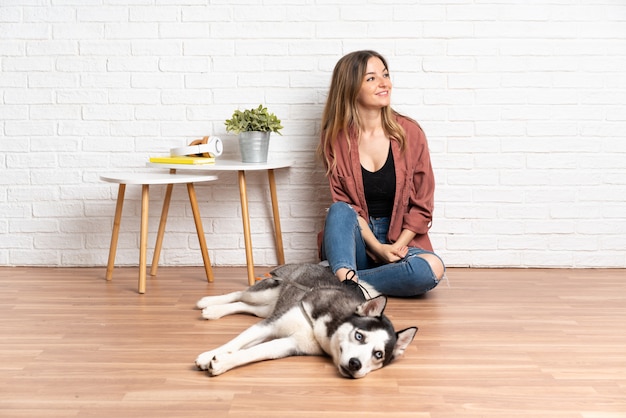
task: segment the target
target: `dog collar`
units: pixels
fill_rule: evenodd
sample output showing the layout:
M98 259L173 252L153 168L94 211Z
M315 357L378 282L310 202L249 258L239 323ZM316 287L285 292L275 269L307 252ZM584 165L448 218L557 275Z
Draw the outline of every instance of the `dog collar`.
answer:
M306 310L302 301L300 301L299 305L302 312L308 323L312 330L313 328L314 330L314 324L311 318Z

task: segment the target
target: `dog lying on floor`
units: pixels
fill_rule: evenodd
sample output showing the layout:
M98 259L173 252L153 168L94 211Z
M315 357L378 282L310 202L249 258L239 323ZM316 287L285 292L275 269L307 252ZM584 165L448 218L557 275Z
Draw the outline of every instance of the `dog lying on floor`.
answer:
M381 368L402 355L415 336L417 328L413 326L396 333L390 320L383 314L387 299L370 288L366 289L367 300L358 286L347 286L338 281L329 268L314 264L289 264L277 268L270 273L271 277L260 281L247 289L220 296L203 297L197 304L204 318L212 320L236 313L252 314L265 319L249 328L229 342L213 350L200 354L195 362L199 369L208 371L210 376L217 376L237 367L254 362L300 355L327 355L331 357L341 376L349 378L362 378L372 371Z

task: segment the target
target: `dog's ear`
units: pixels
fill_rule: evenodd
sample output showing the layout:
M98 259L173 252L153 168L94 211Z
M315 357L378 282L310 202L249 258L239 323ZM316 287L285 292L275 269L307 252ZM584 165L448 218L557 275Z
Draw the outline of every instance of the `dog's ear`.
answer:
M361 316L377 317L381 316L385 308L387 302L387 298L383 295L380 295L376 297L368 300L357 307L356 313Z
M285 264L277 267L270 271L269 274L275 277L281 277L285 278L291 276L296 269L297 269L298 265L294 264Z
M417 327L411 327L406 329L405 329L396 333L397 340L394 348L393 355L393 359L397 358L403 355L404 351L413 340L418 329Z

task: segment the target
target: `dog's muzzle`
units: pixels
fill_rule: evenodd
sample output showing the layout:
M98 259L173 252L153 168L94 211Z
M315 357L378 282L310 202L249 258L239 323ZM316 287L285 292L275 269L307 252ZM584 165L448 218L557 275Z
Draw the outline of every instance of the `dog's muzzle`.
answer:
M355 378L355 373L359 371L361 369L362 365L359 359L353 357L349 361L347 367L342 365L341 367L340 365L340 371L341 373L344 377Z

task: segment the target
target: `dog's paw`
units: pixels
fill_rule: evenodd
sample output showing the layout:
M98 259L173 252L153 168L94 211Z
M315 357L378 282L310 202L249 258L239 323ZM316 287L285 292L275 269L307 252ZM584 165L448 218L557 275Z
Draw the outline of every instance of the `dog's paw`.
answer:
M221 308L221 306L206 306L202 311L202 315L201 315L204 319L211 320L216 320L224 316L223 310L219 308Z
M204 297L201 299L196 303L196 307L199 309L203 309L211 305L211 299L213 299L213 297L209 296L205 297Z
M210 362L208 370L209 376L213 377L217 376L229 370L229 369L226 365L226 360L229 354L224 353L219 355L213 357L213 358Z
M196 358L195 363L197 367L201 370L208 370L211 362L215 356L215 352L213 351L209 351L201 354Z

